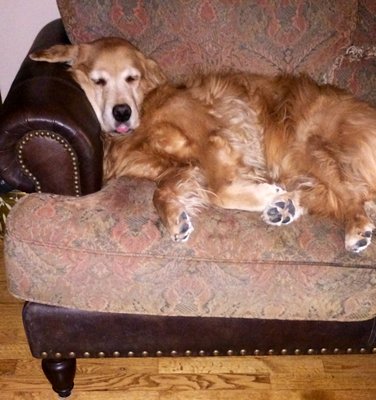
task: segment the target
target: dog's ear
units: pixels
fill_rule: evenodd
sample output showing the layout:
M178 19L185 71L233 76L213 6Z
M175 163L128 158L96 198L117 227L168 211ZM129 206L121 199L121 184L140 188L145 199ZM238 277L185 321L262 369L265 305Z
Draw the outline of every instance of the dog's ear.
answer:
M147 86L147 90L149 91L167 82L167 79L165 75L162 71L158 63L153 60L148 58L149 59L145 59L144 69L145 79Z
M34 52L29 55L30 58L35 61L45 61L51 63L65 63L69 65L73 65L77 59L79 51L79 45L55 45L47 49L39 50Z

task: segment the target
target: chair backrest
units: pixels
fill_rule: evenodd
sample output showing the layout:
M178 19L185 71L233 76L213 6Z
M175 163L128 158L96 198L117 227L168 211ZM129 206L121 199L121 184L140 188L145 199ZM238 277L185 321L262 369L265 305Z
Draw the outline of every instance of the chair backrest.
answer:
M374 0L356 0L338 1L316 0L263 1L253 0L175 0L133 1L127 0L109 1L57 0L65 27L71 42L89 41L104 36L121 36L127 38L142 51L157 60L169 77L176 80L194 71L226 69L234 69L268 73L289 72L296 73L307 72L319 81L338 84L351 90L357 95L376 104L376 48L374 39L376 35L376 4Z

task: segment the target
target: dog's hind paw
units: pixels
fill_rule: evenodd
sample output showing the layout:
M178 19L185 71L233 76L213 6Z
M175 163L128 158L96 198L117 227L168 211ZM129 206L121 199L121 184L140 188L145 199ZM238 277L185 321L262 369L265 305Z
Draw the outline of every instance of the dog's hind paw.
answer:
M194 229L189 216L186 211L183 211L179 216L175 225L172 230L172 238L174 242L186 242L189 238Z
M355 234L347 234L345 240L345 244L346 250L356 253L358 253L364 250L370 245L372 238L372 232L373 226L371 226L366 228L363 232L358 232Z
M294 221L299 216L297 210L294 203L291 199L287 198L286 199L282 198L278 198L265 209L262 216L265 222L271 225L277 226L286 225Z

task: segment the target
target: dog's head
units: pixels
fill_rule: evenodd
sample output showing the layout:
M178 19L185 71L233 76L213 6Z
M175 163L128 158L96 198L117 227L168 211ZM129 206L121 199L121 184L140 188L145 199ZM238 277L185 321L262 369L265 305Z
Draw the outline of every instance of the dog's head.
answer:
M37 61L44 61L52 63L65 63L70 66L70 70L74 78L80 85L85 92L97 116L103 131L124 134L138 127L140 115L140 108L145 95L151 90L165 82L166 78L156 62L146 57L126 40L119 38L103 38L92 42L76 45L56 45L44 50L37 51L29 55L31 59Z

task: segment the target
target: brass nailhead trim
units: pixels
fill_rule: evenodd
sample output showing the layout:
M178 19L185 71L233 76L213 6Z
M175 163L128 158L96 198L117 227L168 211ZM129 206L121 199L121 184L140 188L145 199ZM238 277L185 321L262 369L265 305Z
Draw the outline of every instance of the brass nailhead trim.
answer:
M52 139L63 145L63 146L68 152L71 158L74 174L73 180L74 184L75 196L80 196L80 180L78 170L78 164L77 157L74 151L69 144L64 138L57 134L46 131L31 131L25 135L17 147L17 157L22 171L27 177L33 181L35 188L36 192L41 192L42 190L40 182L37 179L29 170L25 165L23 158L23 150L25 145L32 139L39 136L43 137L47 137Z
M307 355L312 355L316 354L316 350L310 347L307 351ZM359 354L365 354L370 351L363 347L359 349ZM329 353L327 348L322 347L319 352L324 355ZM353 354L355 349L351 348L347 348L345 351L346 354ZM68 358L76 358L76 353L72 351L68 353ZM61 352L54 353L54 357L58 359L62 358L63 356ZM226 352L227 356L232 356L235 354L234 350L230 349ZM176 350L172 350L169 354L173 357L178 356L178 352ZM98 357L102 358L106 357L105 352L101 351L97 353ZM245 356L248 352L244 349L242 349L238 352L241 356ZM44 351L45 352L41 352L41 358L48 358L49 353ZM121 353L118 351L114 351L112 354L113 357L120 357ZM87 358L91 357L91 353L87 351L83 353L83 357ZM270 348L267 352L268 355L275 355L275 350ZM192 356L192 351L187 349L184 353L185 356ZM212 353L213 356L220 356L220 351L215 349ZM141 354L142 357L149 357L149 352L144 350ZM163 357L163 352L159 350L155 352L157 357ZM338 348L334 348L332 354L338 354L342 351ZM261 350L255 349L253 353L256 356L261 355ZM300 349L295 349L293 353L297 355L303 354ZM199 356L204 356L207 354L204 350L200 350L198 353ZM282 355L288 355L288 350L284 348L280 353ZM128 357L134 357L136 354L132 351L127 352ZM371 353L376 354L376 346L370 350Z

